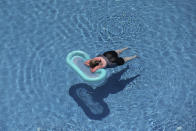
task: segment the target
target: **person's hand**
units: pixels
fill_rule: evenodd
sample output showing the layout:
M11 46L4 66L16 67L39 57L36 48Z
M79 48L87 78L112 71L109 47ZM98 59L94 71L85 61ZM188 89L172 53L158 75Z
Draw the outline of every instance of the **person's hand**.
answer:
M87 60L84 64L88 66L89 66L89 64L90 60Z

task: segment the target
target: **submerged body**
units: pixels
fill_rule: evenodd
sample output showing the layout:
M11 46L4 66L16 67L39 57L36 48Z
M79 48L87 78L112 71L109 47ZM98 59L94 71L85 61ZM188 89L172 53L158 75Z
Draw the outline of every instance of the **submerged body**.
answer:
M85 64L86 65L90 67L90 71L93 72L94 72L99 69L104 68L113 68L124 64L125 62L130 60L136 57L136 55L132 57L124 57L126 58L119 57L119 54L128 48L124 48L120 50L110 51L108 51L100 55L99 55L92 59L86 61Z

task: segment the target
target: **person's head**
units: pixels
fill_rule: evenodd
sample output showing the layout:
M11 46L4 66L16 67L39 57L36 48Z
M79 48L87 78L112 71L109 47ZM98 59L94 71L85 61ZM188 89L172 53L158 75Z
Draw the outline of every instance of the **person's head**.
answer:
M101 61L94 60L90 60L89 66L92 68L96 67L97 66L98 66Z

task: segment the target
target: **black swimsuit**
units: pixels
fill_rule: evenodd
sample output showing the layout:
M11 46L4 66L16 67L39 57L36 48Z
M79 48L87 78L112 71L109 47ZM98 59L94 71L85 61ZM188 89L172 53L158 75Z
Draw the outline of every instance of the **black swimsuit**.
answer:
M112 68L117 66L122 65L125 63L124 59L122 57L118 57L118 54L114 51L106 51L108 52L104 52L104 54L100 55L97 56L102 57L106 60L107 64L105 68Z

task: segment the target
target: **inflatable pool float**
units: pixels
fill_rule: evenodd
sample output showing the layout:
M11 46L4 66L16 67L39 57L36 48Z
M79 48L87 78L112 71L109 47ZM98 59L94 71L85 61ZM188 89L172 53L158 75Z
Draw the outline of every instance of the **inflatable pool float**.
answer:
M73 51L68 54L66 58L66 61L69 66L73 68L72 69L78 73L80 77L86 81L91 82L97 82L105 79L107 73L105 69L100 69L93 73L91 72L89 67L84 64L85 61L91 58L90 57L87 53L86 53L82 51L78 50L79 51Z

